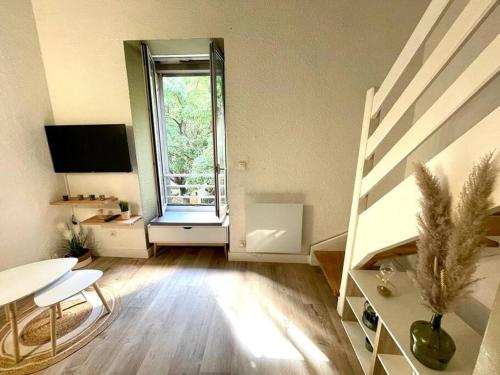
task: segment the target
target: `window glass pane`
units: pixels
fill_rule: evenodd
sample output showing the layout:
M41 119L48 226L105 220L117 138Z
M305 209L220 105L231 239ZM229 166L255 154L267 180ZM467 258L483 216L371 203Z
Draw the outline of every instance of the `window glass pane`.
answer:
M168 173L165 177L168 193L168 203L172 205L215 205L213 147L211 115L210 76L193 76L167 77L163 76L163 90L165 109L165 122L167 138Z

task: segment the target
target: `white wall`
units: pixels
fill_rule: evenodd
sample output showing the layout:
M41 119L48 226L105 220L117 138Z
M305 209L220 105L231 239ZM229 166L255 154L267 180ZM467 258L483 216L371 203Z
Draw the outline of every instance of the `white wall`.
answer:
M45 76L31 4L29 0L6 1L2 0L0 4L0 152L0 270L17 265L50 257L57 250L58 234L54 226L63 217L67 216L67 209L49 206L49 201L64 192L63 178L53 172L43 127L46 122L51 122L52 116Z
M365 90L382 80L429 1L395 0L381 2L368 0L267 1L222 0L214 1L124 1L112 0L102 1L32 0L56 123L131 123L131 117L123 45L123 40L200 38L215 37L224 38L226 61L226 78L229 173L229 199L231 207L231 251L245 251L237 245L245 236L245 206L250 201L295 202L304 203L304 251L308 251L308 245L346 230L349 211ZM125 195L134 202L139 203L137 175L110 176L104 182L121 197ZM75 189L84 190L93 177L84 176ZM247 160L248 171L236 170L238 160Z

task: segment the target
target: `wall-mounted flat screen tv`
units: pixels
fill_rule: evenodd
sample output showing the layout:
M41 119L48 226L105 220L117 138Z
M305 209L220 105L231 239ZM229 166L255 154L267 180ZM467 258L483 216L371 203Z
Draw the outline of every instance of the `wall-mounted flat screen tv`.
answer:
M132 172L125 126L124 124L101 124L99 125L46 125L45 129L49 147L55 172L62 173L116 172Z

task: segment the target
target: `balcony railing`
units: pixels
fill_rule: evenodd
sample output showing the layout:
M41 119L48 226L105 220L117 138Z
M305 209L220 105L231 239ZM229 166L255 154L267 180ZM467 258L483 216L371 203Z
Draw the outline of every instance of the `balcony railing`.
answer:
M192 173L190 174L168 174L164 175L164 179L168 204L177 205L215 205L215 193L214 174L208 173ZM178 184L172 181L173 178L183 179L184 183ZM190 183L194 180L200 183Z

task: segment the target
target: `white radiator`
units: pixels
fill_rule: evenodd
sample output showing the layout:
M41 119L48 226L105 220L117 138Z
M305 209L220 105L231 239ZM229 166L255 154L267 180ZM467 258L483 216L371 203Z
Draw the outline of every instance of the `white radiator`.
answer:
M303 205L299 204L258 203L247 206L246 215L246 250L250 252L273 253L301 253L302 229Z

